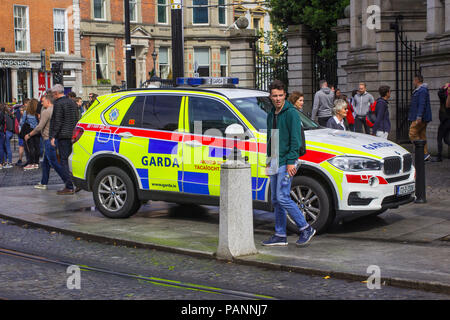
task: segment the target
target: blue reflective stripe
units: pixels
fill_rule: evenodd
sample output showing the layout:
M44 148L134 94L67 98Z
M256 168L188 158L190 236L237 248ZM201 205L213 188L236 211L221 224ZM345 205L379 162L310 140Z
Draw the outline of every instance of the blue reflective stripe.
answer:
M268 178L258 178L252 177L252 195L254 200L265 200L266 188L268 180Z
M95 153L101 151L106 151L117 152L118 154L120 147L121 137L114 134L102 132L97 132L95 137L93 149L93 153Z
M142 186L143 189L148 190L149 188L148 171L148 169L136 169L141 182Z
M148 154L177 154L178 152L178 142L162 140L150 139L149 140Z
M188 172L184 172L183 183L183 192L196 194L209 195L208 174L206 173ZM180 171L179 173L179 181L180 179Z
M223 158L223 156L227 156L228 157L231 152L231 149L222 148L216 147L209 147L209 157L212 157Z

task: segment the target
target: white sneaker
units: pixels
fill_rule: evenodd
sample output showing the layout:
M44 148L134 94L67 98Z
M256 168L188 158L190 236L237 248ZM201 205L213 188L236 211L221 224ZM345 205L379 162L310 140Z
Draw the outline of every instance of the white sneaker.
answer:
M6 169L13 168L13 165L11 163L7 163L2 167Z
M47 189L47 185L44 185L40 183L36 185L33 187L36 189L46 190Z

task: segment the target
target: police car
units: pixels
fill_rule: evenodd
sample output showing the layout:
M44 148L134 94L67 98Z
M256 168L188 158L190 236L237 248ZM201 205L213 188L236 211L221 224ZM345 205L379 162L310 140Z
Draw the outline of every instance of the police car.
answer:
M150 200L159 200L177 203L193 203L205 205L219 205L220 185L220 166L231 152L236 141L225 135L226 127L237 124L241 125L247 133L247 138L237 141L236 146L251 165L254 209L270 210L270 180L265 171L266 163L266 117L272 106L268 92L245 89L223 87L219 84L237 83L237 79L180 78L178 87L167 89L150 89L122 91L98 97L96 101L83 116L75 128L73 138L73 151L69 161L75 185L93 193L95 204L101 213L110 218L127 218L137 212L143 202ZM320 126L302 114L301 118L307 142L307 153L300 158L301 166L293 180L291 195L305 215L307 221L318 231L325 231L335 218L344 218L348 216L376 215L414 200L415 171L410 153L395 143L372 136L352 132L331 130ZM288 228L296 232L295 224L288 218ZM210 86L196 87L207 82Z

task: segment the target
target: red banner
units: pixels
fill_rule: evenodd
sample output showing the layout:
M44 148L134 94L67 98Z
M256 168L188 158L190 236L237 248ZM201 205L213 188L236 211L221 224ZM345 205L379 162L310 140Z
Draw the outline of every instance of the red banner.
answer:
M38 77L38 81L39 87L38 91L39 95L39 99L41 99L42 95L44 94L46 90L45 81L45 73L41 72L39 72ZM50 89L51 85L51 73L47 73L47 88Z

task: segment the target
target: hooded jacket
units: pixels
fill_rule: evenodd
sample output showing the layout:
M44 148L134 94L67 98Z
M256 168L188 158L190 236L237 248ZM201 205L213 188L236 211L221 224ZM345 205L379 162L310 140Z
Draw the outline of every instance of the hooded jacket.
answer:
M358 93L357 93L354 98L354 110L357 116L361 117L365 117L369 110L371 104L375 101L373 96L369 93L367 91L362 94Z
M315 119L316 115L319 117L330 117L332 116L332 112L334 99L334 93L330 88L324 87L326 88L322 88L315 94L313 106L311 119Z
M284 105L277 117L277 125L276 127L279 131L279 166L294 164L299 157L299 151L302 144L302 139L301 132L302 128L301 123L301 119L298 111L290 102L286 100ZM274 106L267 117L267 158L271 157L271 141L273 122L276 108Z
M424 122L428 122L432 121L432 115L430 101L430 97L427 84L424 83L418 87L414 90L412 95L409 113L408 120L411 121L416 121L419 117Z

